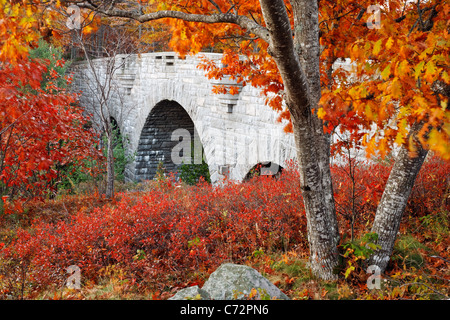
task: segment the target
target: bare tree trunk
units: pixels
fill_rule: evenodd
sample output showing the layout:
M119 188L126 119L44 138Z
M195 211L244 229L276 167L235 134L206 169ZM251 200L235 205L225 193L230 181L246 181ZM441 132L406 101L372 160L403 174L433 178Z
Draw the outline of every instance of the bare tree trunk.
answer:
M316 109L321 96L320 66L319 21L319 12L318 3L311 3L310 1L298 0L291 1L294 12L294 48L297 53L305 75L308 82L309 92L312 99L312 108ZM327 213L330 223L329 227L336 246L339 244L339 233L336 214L333 188L330 167L330 144L331 138L329 134L325 134L323 130L323 122L317 116L313 116L315 134L317 139L316 146L319 150L317 154L317 159L321 174L321 179Z
M126 112L130 112L131 109L126 110L123 97L119 85L115 82L115 77L118 70L122 69L127 57L121 56L121 63L116 59L121 50L130 51L137 49L132 42L128 42L127 32L120 29L110 29L117 31L113 34L114 42L104 40L105 28L101 26L101 31L98 38L100 42L92 44L78 35L77 41L85 56L88 67L88 75L86 85L94 99L91 107L98 123L106 136L106 178L105 195L108 200L114 197L115 164L114 153L114 146L115 138L114 127L111 121L113 115L118 116L121 122ZM93 54L106 57L94 61L91 56ZM113 99L114 95L119 100L119 104L114 104Z
M310 263L313 274L322 279L327 280L336 280L337 276L334 271L338 264L338 256L337 243L339 238L336 234L338 230L336 218L331 215L336 210L330 210L327 206L327 198L329 190L324 188L322 176L326 176L327 172L322 170L317 160L319 151L316 140L313 134L310 130L304 130L304 126L300 125L293 121L294 134L296 142L299 165L301 177L301 187L307 221L308 239L310 250ZM330 180L332 176L328 176Z
M114 178L115 180L114 173L115 175L114 168L114 154L113 145L114 135L110 127L107 136L107 167L106 188L105 195L107 199L109 199L113 198L114 194Z
M329 165L329 138L323 132L322 122L311 111L316 108L320 97L319 50L318 4L314 1L297 0L293 2L295 21L295 45L285 6L283 1L261 0L262 11L270 35L269 50L276 62L283 80L286 96L285 100L291 115L301 177L301 187L308 225L308 237L310 248L310 263L313 274L324 280L336 280L338 275L333 272L338 264L338 256L337 245L339 237L331 180L331 174Z
M428 151L423 148L420 143L416 143L416 153L412 158L406 146L402 146L396 158L396 160L390 174L377 211L371 231L378 234L378 239L377 244L382 247L369 258L369 264L378 266L381 272L384 272L390 259L399 228L403 213L405 209L416 178L425 159ZM415 135L420 129L420 125L416 124L412 129L410 135Z

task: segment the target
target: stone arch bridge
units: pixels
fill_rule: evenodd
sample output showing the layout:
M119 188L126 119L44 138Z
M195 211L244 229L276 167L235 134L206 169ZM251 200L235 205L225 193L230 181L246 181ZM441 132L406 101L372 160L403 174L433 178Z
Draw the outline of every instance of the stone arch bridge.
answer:
M235 85L231 79L211 80L206 77L204 71L197 67L200 61L199 56L188 56L181 60L175 53L165 52L134 55L118 55L112 59L94 59L94 68L90 68L87 62L76 62L71 67L74 77L73 85L76 91L82 90L81 103L94 117L94 123L98 124L100 87L103 85L108 94L108 109L103 111L116 121L121 133L126 139L125 143L126 153L134 156L134 161L128 164L125 171L126 180L133 181L152 179L155 175L158 163L162 161L167 171L175 171L181 163L188 163L193 159L194 163L201 163L202 155L208 165L212 183L217 184L224 178L241 181L256 164L267 164L266 174L276 173L279 165L284 168L288 160L295 158L296 151L293 135L284 133L283 128L285 124L276 122L277 113L265 104L259 89L248 86L241 87L238 95L212 94L213 85ZM220 61L222 54L202 53L204 57ZM116 68L114 72L108 71L111 64Z

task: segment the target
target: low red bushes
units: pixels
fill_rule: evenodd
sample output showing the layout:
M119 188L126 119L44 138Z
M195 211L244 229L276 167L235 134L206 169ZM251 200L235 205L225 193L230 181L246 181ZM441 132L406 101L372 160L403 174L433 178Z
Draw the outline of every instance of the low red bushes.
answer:
M0 282L8 278L9 283L22 281L35 290L50 285L62 286L67 278L66 268L72 264L81 267L82 281L98 279L101 269L109 265L118 265L127 271L128 276L141 283L163 283L170 278L180 282L186 281L188 275L198 271L210 272L226 259L241 263L255 251L262 249L267 252L273 250L297 249L307 251L306 221L300 192L298 174L286 169L279 180L262 176L242 184L230 183L218 189L204 183L193 187L177 186L168 181L148 192L122 194L116 203L110 203L100 208L82 209L74 214L54 222L35 221L30 228L18 230L14 240L0 248ZM417 208L432 212L441 207L448 183L449 164L432 159L424 165L411 198L408 213ZM357 199L359 225L369 225L379 200L390 168L379 165L361 167L357 174ZM333 168L336 203L342 232L348 232L347 215L352 194L348 192L350 181L343 170ZM14 290L3 281L4 288L0 293L0 297ZM413 214L426 214L421 211ZM33 295L30 288L29 296Z
M332 166L332 170L336 209L340 224L340 230L343 234L347 233L350 237L352 218L354 218L355 228L359 234L367 232L373 221L377 207L380 201L388 178L392 167L377 163L368 164L366 163L360 163L355 165L352 161L353 169L354 193L352 189L353 184L349 172L349 165L341 166ZM415 185L411 193L403 218L405 223L409 217L421 217L435 213L440 210L450 210L450 202L448 197L450 190L450 163L442 160L437 157L429 157L424 164L416 178Z
M290 248L294 245L306 246L305 223L300 195L290 187L299 179L292 173L279 180L262 178L246 184L229 184L222 188L214 188L208 185L189 187L179 187L169 184L143 194L124 194L119 202L89 211L81 210L72 216L56 223L44 223L36 221L29 230L19 230L16 239L0 252L3 261L22 261L20 268L26 268L27 280L34 287L53 284L62 285L67 277L66 268L71 265L80 266L83 279L96 279L101 268L114 264L119 265L128 271L131 277L151 282L164 279L166 274L178 275L182 281L184 276L197 270L208 270L216 267L225 260L241 261L260 248L274 250ZM10 271L18 272L10 262Z

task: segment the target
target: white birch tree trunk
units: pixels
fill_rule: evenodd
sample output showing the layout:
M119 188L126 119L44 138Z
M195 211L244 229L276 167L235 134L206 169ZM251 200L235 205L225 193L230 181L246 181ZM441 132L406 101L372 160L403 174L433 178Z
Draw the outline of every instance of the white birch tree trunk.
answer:
M334 203L329 162L329 139L323 132L321 120L311 110L316 109L320 97L319 47L318 5L316 1L308 1L302 0L292 1L295 19L295 43L286 9L283 1L260 0L262 11L270 35L269 51L276 62L283 80L287 106L290 111L296 145L301 178L301 190L306 211L308 236L310 251L310 263L313 274L318 277L325 280L334 280L338 278L334 271L338 264L338 252L337 247L339 236Z
M399 229L401 220L417 176L427 155L428 151L421 147L420 142L416 142L416 154L411 156L409 150L404 145L400 149L390 174L381 199L377 209L371 232L378 234L377 244L382 247L369 258L368 264L379 266L381 274L385 271L391 256ZM420 130L420 125L416 124L411 130L410 135L414 135Z

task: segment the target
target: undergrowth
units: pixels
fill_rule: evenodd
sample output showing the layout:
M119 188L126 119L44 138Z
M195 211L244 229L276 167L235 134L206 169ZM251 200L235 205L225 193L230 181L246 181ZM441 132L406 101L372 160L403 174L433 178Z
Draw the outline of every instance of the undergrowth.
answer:
M370 226L390 168L379 164L363 167L358 173L358 191L354 208L347 208L349 180L341 170L334 168L334 185L341 239L340 248L342 263L338 271L340 278L335 282L324 282L313 277L309 271L306 220L300 192L298 172L288 168L278 179L262 176L241 184L230 182L219 188L204 182L191 186L176 182L170 178L138 184L124 184L114 200L107 201L97 194L59 195L52 200L29 202L23 213L4 214L0 216L0 299L166 299L182 288L193 285L202 286L210 274L223 262L233 262L252 266L268 278L293 299L443 299L450 295L448 211L448 178L443 172L449 172L449 165L432 158L424 164L406 210L391 261L378 289L368 289L367 282L369 275L365 261L371 252L376 235L370 234ZM75 265L80 268L81 283L79 289L69 289L67 267ZM358 210L353 219L348 219L350 210L354 213Z

